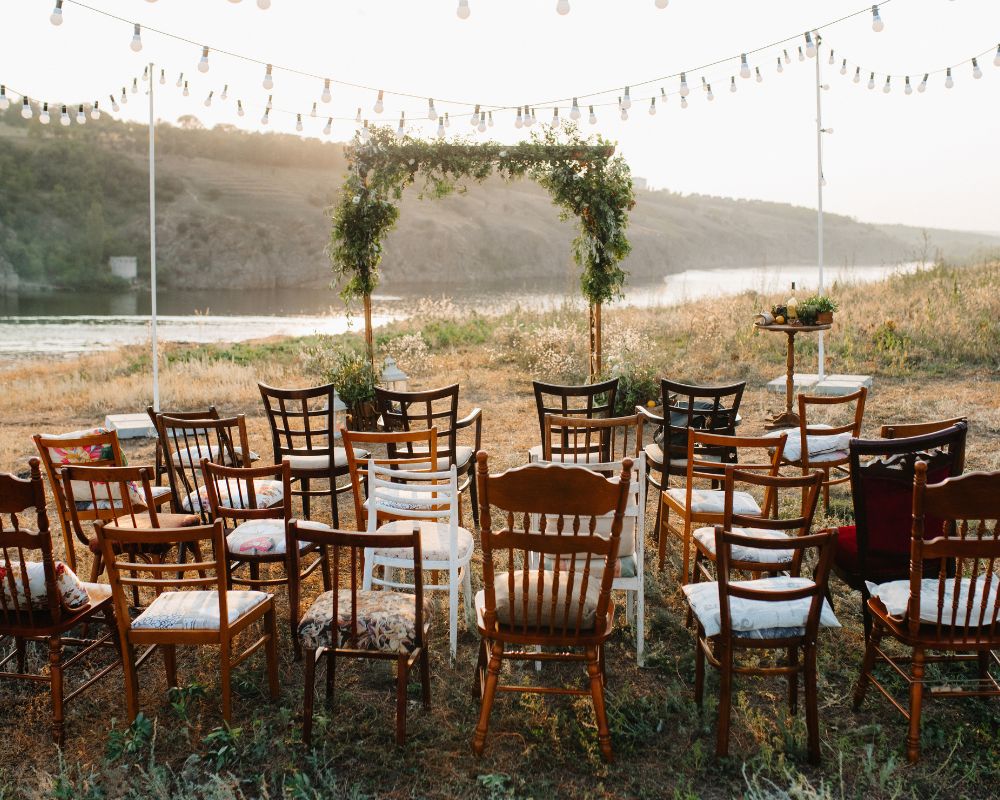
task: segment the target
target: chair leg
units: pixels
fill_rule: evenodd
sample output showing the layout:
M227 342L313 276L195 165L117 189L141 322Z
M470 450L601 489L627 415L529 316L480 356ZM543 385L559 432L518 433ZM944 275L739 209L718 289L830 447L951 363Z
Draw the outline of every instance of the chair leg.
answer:
M787 657L789 667L797 668L788 673L788 698L790 715L794 716L797 714L798 702L798 648L793 646L788 648Z
M300 485L302 492L302 498L303 518L307 520L311 520L310 513L310 502L311 498L309 493L310 489L310 479L303 476L300 480Z
M818 764L820 760L820 753L818 715L816 648L815 644L807 645L804 656L805 680L805 695L808 759L811 764Z
M96 583L103 569L103 559L101 553L94 553L93 556L90 580L91 583Z
M591 647L586 649L587 663L587 669L590 681L590 687L595 710L595 715L597 719L599 747L604 758L608 763L613 761L610 732L605 704L604 687L599 663L598 648Z
M686 515L685 517L683 533L683 543L682 576L682 584L687 584L690 580L690 553L692 545L691 528L691 522L690 517Z
M49 668L53 711L52 730L52 737L56 744L62 746L64 739L64 717L62 644L59 635L54 635L49 640Z
M326 652L327 660L326 683L326 701L327 707L332 707L335 696L336 670L336 653L335 649L331 647Z
M288 580L286 587L288 593L289 611L289 619L290 631L293 648L293 657L295 661L300 661L302 654L302 648L297 634L298 626L298 622L295 618L294 605L295 600L292 585L293 581L299 581L300 577L292 574L294 570L289 570L286 564L286 576Z
M472 746L473 751L477 756L481 756L484 750L490 715L496 694L503 653L502 644L498 642L493 642L482 693L480 715L475 731Z
M457 568L453 567L449 570L449 633L450 653L451 663L454 664L457 657L458 611L458 585L459 577Z
M127 715L129 723L133 722L138 714L138 689L135 651L133 646L126 642L121 642L122 661L126 696Z
M232 711L231 681L232 659L231 641L223 641L221 645L221 687L222 695L221 702L222 704L221 711L223 719L228 725L231 721Z
M480 643L478 648L477 661L474 674L473 687L473 696L481 700L483 695L488 661L487 647L485 639L480 639Z
M473 597L471 579L471 564L466 564L464 568L463 577L463 585L464 603L467 629L471 629L476 624L473 603Z
M400 655L397 660L397 693L396 716L396 745L405 745L406 733L407 681L408 675L408 659L406 655Z
M855 687L852 704L854 710L859 710L865 698L876 656L876 649L880 642L882 636L881 627L876 627L865 638L865 652L861 670Z
M171 644L162 644L160 646L163 655L166 678L168 688L175 687L179 685L177 677L176 662L176 646Z
M694 698L699 709L703 706L705 667L705 654L702 647L700 629L696 639L695 652L695 675Z
M474 526L478 529L480 524L479 517L478 491L474 465L476 462L474 457L470 463L469 474L470 478L469 489L469 495L472 508L471 509Z
M316 655L316 650L309 648L304 651L305 670L303 704L303 741L307 746L311 744L314 694Z
M636 604L636 635L637 663L640 667L644 666L645 612L644 581L644 571L640 571L639 577L639 587L637 591Z
M321 552L321 571L324 591L330 591L332 587L332 573L329 555L329 548L325 545L321 545L320 554ZM338 523L334 522L334 527L337 527Z
M828 468L824 470L823 492L824 502L824 508L826 513L829 513L830 483L830 469Z
M720 689L716 755L720 757L728 757L732 692L732 653L724 643L720 643L720 647L717 654L720 665Z
M919 648L914 648L911 666L910 701L910 712L909 729L906 743L907 747L907 760L914 764L919 760L920 750L920 727L922 704L924 665L924 652Z
M277 628L276 613L273 606L264 616L267 640L265 644L265 653L267 665L269 689L269 694L272 701L278 700L279 696L277 638ZM293 639L297 652L299 648L298 637L293 632Z
M339 528L339 513L338 498L339 496L337 490L336 479L334 475L330 475L329 479L330 497L331 513L333 525L334 528Z
M429 651L425 643L419 655L419 665L423 706L425 711L431 711L431 692L430 681L429 658Z
M669 521L669 508L665 508L662 491L658 499L657 524L656 528L658 541L657 545L658 549L658 561L660 571L664 568L666 553L666 545L667 541Z

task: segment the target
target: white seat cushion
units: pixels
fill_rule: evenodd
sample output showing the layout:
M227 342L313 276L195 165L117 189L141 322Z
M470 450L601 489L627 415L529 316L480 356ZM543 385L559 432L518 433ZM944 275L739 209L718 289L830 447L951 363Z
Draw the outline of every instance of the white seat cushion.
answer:
M984 625L991 625L1000 582L1000 574L995 573L991 576L981 575L974 579L966 577L960 580L957 607L955 603L955 583L953 578L946 579L941 617L943 625L953 625L964 626L971 596L972 610L969 619L970 627L977 627L983 608L984 587L981 581L991 580L987 593ZM906 613L910 595L910 582L908 578L877 585L866 581L870 594L882 601L891 615L899 617ZM921 583L920 600L920 621L935 624L938 618L939 584L938 579L923 579Z
M397 520L384 524L378 528L377 533L389 535L410 534L415 524L419 525L422 561L448 562L450 558L450 530L448 524L429 521ZM474 548L474 540L472 534L462 527L458 527L456 541L457 561L462 562L470 558ZM413 559L413 550L409 548L377 548L374 552L376 558L383 558L409 560Z
M600 453L568 453L563 455L558 452L554 452L550 461L554 463L579 464L592 463L604 463ZM543 461L544 449L542 445L537 445L529 448L529 462L539 462Z
M289 455L283 457L288 460L293 471L311 471L324 472L329 469L329 455ZM346 449L338 447L334 449L334 469L346 468L348 464ZM357 459L362 460L367 459L370 454L366 451L359 451L355 454Z
M738 561L762 563L790 563L794 555L794 550L772 550L735 544L731 546L731 559ZM783 531L767 529L734 527L733 533L761 538L776 539L788 539L789 535ZM715 531L714 527L703 527L695 530L693 536L714 558L717 554L716 549Z
M168 591L160 594L132 623L132 630L220 630L219 596L217 591L192 591ZM264 592L232 590L226 592L228 625L232 625L241 617L269 599L270 595Z
M152 496L156 499L170 494L171 490L169 486L150 486L151 490Z
M224 507L243 509L249 507L249 499L246 482L220 479L216 484L219 495L219 503ZM255 480L253 483L257 508L267 508L283 501L283 483L277 480ZM190 513L209 512L208 487L203 485L197 490L189 494L182 503L183 510Z
M407 510L426 510L430 507L431 493L414 491L415 490L388 488L380 488L379 505L384 510L392 509ZM362 506L366 511L370 506L370 498L366 498ZM448 504L445 502L443 508Z
M284 519L257 519L247 521L239 525L228 534L226 538L228 551L235 556L246 555L283 555L287 552ZM300 547L308 547L310 543L301 543Z
M653 442L644 446L644 451L646 455L648 463L658 466L663 464L663 452L659 444Z
M853 437L851 432L835 434L807 436L806 440L810 461L829 461L847 457L850 439ZM774 439L784 433L788 436L782 455L783 460L790 462L798 462L801 458L801 435L799 427L771 431L763 435ZM808 426L815 429L828 429L832 426L821 423ZM833 452L839 455L833 456Z
M542 570L541 601L539 601L539 570L532 570L528 573L527 620L529 627L535 627L536 619L540 619L540 625L547 628L551 622L557 630L563 627L568 592L570 599L569 627L574 628L578 612L582 576L578 571L573 577L572 587L567 572L560 572L556 582L554 571ZM497 622L506 625L522 625L524 618L524 571L518 570L513 573L514 581L514 595L513 604L509 595L508 572L495 574L494 584ZM600 577L591 574L584 597L583 609L580 626L580 630L591 630L594 626L600 590ZM481 617L485 610L485 590L480 590L475 597L476 613ZM556 598L553 604L553 588L556 588ZM539 604L541 609L539 618Z
M772 629L802 628L806 623L812 598L769 601L729 597L730 621L734 632L762 631ZM718 583L714 581L686 584L682 588L692 611L708 637L718 635L721 631L720 597ZM755 580L730 582L732 586L761 590L786 591L815 585L811 580L801 577L779 576ZM820 626L839 628L840 624L828 602L824 598L819 622Z
M724 514L724 490L717 490L692 489L692 493L690 513L703 513ZM746 492L740 491L733 491L733 513L743 515L759 515L762 511L753 496ZM673 488L666 491L667 495L683 507L687 501L686 488Z
M456 445L456 462L455 466L460 470L467 465L474 455L474 448L468 446ZM438 451L439 464L437 465L439 469L448 469L451 465L445 462L447 454L446 449L439 444ZM429 448L422 446L416 445L412 447L412 453L414 456L426 454ZM399 457L406 457L406 450L400 450ZM427 464L422 468L427 469L431 466Z
M191 467L198 468L202 458L206 458L212 463L222 454L225 466L231 466L231 459L228 448L221 448L217 445L212 445L202 442L198 442L189 447L180 447L172 453L171 458L175 466ZM242 460L242 448L234 445L233 450L238 459ZM251 450L249 455L252 462L259 460L259 455Z

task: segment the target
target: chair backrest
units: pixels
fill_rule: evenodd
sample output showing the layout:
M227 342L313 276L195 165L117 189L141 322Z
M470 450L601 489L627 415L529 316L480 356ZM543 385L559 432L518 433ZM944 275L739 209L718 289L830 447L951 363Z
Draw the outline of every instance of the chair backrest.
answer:
M960 422L968 425L967 418L963 417L916 423L894 423L882 425L880 429L879 437L885 439L905 438L924 435L941 431L952 427Z
M167 466L164 451L164 443L160 436L157 415L162 414L178 419L219 419L220 415L216 407L212 405L204 409L181 411L166 411L158 410L148 405L146 410L154 428L157 432L157 442L155 455L156 479L161 475L167 472Z
M605 381L586 385L572 386L545 383L537 380L532 381L536 404L540 434L543 442L545 438L545 416L549 414L580 417L589 419L610 417L615 411L619 378L614 378Z
M283 389L257 383L270 426L275 464L285 456L328 455L333 469L337 432L335 425L336 392L333 384L300 389Z
M332 571L332 604L331 625L337 625L341 617L339 605L340 595L346 581L349 587L350 621L345 642L338 646L359 651L359 636L365 632L358 624L358 595L362 585L361 567L365 548L413 548L413 563L422 563L419 527L415 526L410 533L390 534L352 533L293 519L290 524L291 551L295 554L296 564L289 577L291 614L297 628L302 619L300 597L300 590L302 569L298 561L302 548L298 547L298 542L307 542L313 545L330 548ZM417 568L414 572L415 630L414 649L423 647L423 571ZM330 642L341 642L340 636L331 630ZM346 567L348 574L345 581L344 571Z
M456 455L457 435L455 426L458 420L459 384L455 384L441 388L420 392L394 391L375 386L377 409L383 420L386 431L403 431L407 432L437 428L438 443L454 464ZM412 442L388 442L387 446L389 455L409 456L414 454Z
M906 574L910 554L913 485L916 462L926 462L928 482L935 483L960 475L963 468L967 426L963 421L942 431L913 437L874 440L852 439L849 445L851 484L857 542L859 570L862 576L869 574L869 556L875 556L883 563L888 559L898 560L900 574ZM941 534L943 522L929 515L924 522L924 530L932 537Z
M262 519L275 519L284 520L286 524L291 517L291 470L289 461L285 458L280 464L251 467L233 467L216 464L203 457L200 464L203 484L207 489L207 496L212 520L222 520L224 530L228 531L249 520ZM282 484L282 503L269 506L268 498L259 496L256 485L257 480L280 480Z
M698 429L721 435L735 436L741 401L747 382L718 386L699 386L661 379L661 397L664 423L661 447L663 453L664 473L670 473L670 461L683 462L687 457L689 429ZM723 449L712 452L724 462L733 461L733 452Z
M355 506L356 523L359 531L366 529L365 499L367 495L369 461L359 459L357 452L383 446L389 453L386 457L374 457L375 464L414 473L437 472L440 455L437 448L437 431L436 427L406 431L362 432L348 430L342 426L341 434L346 452ZM407 455L416 449L418 455Z
M860 438L867 392L867 388L861 387L857 391L841 396L810 396L803 394L798 394L800 455L800 462L808 469L810 448L808 440L849 434L853 438ZM814 420L810 424L809 415L810 405L818 412L821 408L825 413L833 415L846 413L847 418L836 424L820 424L815 422L816 413L813 414ZM849 410L853 404L853 413Z
M636 458L642 451L643 419L639 413L624 417L592 418L577 416L546 414L544 419L543 436L543 460L560 463L586 464L619 461L626 457Z
M138 527L137 516L148 513L151 527L158 527L157 513L152 494L152 470L147 466L109 466L105 467L68 464L61 471L63 495L87 499L75 499L69 506L69 515L76 539L87 546L89 538L83 526L84 521L127 519L133 527ZM80 487L85 487L85 494L80 491Z
M398 519L428 520L441 522L448 525L451 532L451 559L457 558L457 533L459 518L459 494L457 468L453 463L447 470L410 472L395 466L381 466L372 457L368 462L368 501L367 530L371 533L377 532L379 516L391 516Z
M202 458L227 465L250 465L251 458L244 415L215 419L185 419L158 414L157 425L164 448L170 483L177 511L199 514L205 522L212 518L207 489L201 467Z
M1000 570L1000 472L975 472L928 485L928 465L919 461L915 469L910 587L910 597L907 612L909 630L914 636L922 625L934 625L937 636L972 643L990 642L1000 646ZM929 538L925 523L928 518L944 521L943 530ZM928 575L929 581L924 581L925 562L939 562L936 575ZM927 583L936 584L936 595L922 600L923 593L929 593Z
M0 632L6 633L10 628L29 628L41 623L40 617L48 615L49 621L58 621L61 613L61 605L56 582L56 574L46 508L44 487L40 471L39 459L32 457L29 461L29 479L22 479L8 473L0 474L0 583ZM33 582L28 572L28 562L41 562L44 580L39 588L37 577ZM33 509L35 520L34 530L22 527L19 516Z
M735 465L727 465L725 469L724 488L724 515L723 528L729 532L737 528L752 528L765 531L792 532L799 538L810 533L824 474L816 470L804 475L787 476L773 475L739 468ZM771 516L753 516L734 512L734 492L738 489L762 490L766 498L762 508L770 502ZM799 501L798 511L789 516L779 517L782 505L781 500L787 490ZM781 560L780 556L791 548L785 548L782 554L776 553L774 562L755 562L755 571L769 571L767 567L773 565L775 570L788 569L787 559ZM790 572L794 575L799 574L802 550L794 550Z
M606 630L614 568L611 562L617 552L631 483L632 459L625 459L620 476L608 479L588 469L556 464L530 464L490 476L486 452L477 454L477 472L483 554L483 576L485 596L484 625L491 635L502 638L506 634L536 640L565 640L594 635L600 637ZM596 531L599 517L614 512L610 535L602 538ZM504 624L498 617L498 594L506 597L508 620ZM502 585L496 586L498 561L507 571ZM492 517L494 510L503 520L503 527L494 531ZM591 569L595 561L603 568ZM555 516L555 526L546 522ZM541 520L537 528L531 519Z

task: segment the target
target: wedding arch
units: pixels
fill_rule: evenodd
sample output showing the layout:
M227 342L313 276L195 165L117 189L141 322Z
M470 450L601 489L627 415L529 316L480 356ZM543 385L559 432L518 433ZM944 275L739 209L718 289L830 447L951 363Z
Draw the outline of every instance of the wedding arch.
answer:
M462 180L482 181L494 173L508 180L527 175L548 191L562 219L577 219L577 234L572 243L574 262L581 268L580 287L589 304L590 372L592 380L602 373L601 305L621 297L626 274L619 265L632 249L626 235L628 213L635 205L632 179L627 162L615 153L615 145L600 137L583 138L575 126L568 123L560 132L550 127L519 144L428 141L399 135L389 127L366 127L347 148L348 171L338 200L331 211L333 226L328 250L345 302L361 299L364 309L366 351L374 367L374 348L371 321L371 296L379 282L384 237L397 222L402 191L423 177L422 197L443 197L455 191Z

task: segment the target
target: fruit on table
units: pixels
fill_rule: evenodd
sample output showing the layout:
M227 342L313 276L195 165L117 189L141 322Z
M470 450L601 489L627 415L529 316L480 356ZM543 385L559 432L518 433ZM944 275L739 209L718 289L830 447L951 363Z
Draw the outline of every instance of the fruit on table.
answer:
M779 325L783 325L786 321L784 316L780 315L779 315L775 317L775 323Z

